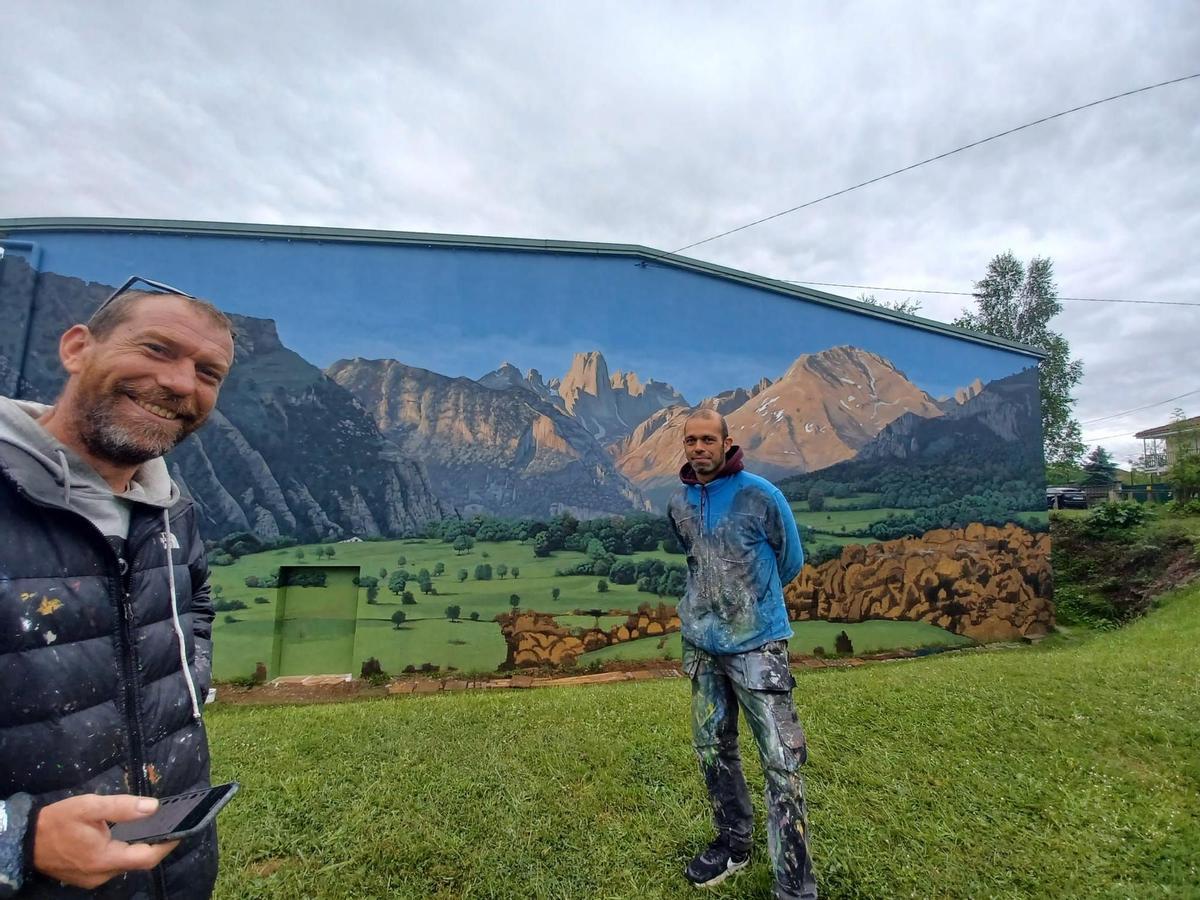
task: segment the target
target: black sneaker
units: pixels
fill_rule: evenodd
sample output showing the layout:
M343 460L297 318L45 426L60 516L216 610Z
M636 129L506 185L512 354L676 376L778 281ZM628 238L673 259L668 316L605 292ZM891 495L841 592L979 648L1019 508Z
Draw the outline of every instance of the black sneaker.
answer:
M748 850L735 855L720 839L714 841L688 864L684 874L688 881L697 888L711 887L719 884L731 875L746 867L749 863L750 855Z

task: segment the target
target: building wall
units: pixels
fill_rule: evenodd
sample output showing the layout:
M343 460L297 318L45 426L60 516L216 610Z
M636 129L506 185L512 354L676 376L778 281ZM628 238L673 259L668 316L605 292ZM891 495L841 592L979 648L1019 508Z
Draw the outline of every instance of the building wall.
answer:
M980 638L1035 633L1049 621L1049 581L1036 534L1045 524L1035 357L635 255L269 236L63 231L7 232L0 293L0 385L6 393L51 402L62 382L55 351L58 333L86 316L113 286L135 272L210 299L235 316L238 360L210 423L170 454L171 471L201 510L227 595L255 592L241 582L271 560L291 562L292 546L364 538L362 545L333 544L365 573L387 570L375 607L405 596L386 590L395 568L410 569L408 612L455 623L442 607L459 605L466 645L488 644L475 661L494 667L499 613L514 609L558 617L584 602L627 613L640 601L673 601L684 559L671 554L660 513L679 480L682 420L689 409L706 404L724 413L751 469L774 480L792 501L810 559L804 598L791 604L796 618L908 618ZM1021 575L1001 597L983 570L925 575L906 560L962 552L971 525L975 552L1000 559L1001 528L1029 543ZM812 588L819 566L824 575L870 561L855 546L902 566L872 604L851 611L831 578ZM374 612L405 650L390 666L428 662L414 625L393 628L388 607ZM525 560L525 580L474 577L502 559ZM434 593L419 593L419 569L428 567ZM251 604L239 622L217 624L235 630L258 613ZM504 632L510 649L521 639L515 623ZM594 538L606 549L599 559L585 555ZM474 547L453 549L464 532Z

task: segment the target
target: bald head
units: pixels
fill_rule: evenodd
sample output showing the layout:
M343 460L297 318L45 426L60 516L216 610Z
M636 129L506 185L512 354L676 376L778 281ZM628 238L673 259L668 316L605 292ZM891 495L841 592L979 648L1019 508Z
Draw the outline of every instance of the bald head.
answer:
M714 425L719 429L722 440L727 439L729 435L728 425L724 417L716 411L710 408L701 408L690 413L684 423L686 433L689 424L695 421L702 421L709 424Z

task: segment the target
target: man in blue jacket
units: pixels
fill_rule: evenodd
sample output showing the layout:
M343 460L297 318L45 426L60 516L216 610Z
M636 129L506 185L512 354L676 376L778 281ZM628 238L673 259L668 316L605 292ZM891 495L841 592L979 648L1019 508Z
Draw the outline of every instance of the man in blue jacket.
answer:
M688 865L684 876L697 887L713 886L749 864L753 813L738 751L737 722L739 706L746 716L757 743L766 779L769 846L775 873L775 894L781 900L818 896L809 851L803 780L799 770L807 755L804 733L790 693L795 683L788 666L787 641L792 635L781 590L803 566L803 553L794 519L783 494L767 480L743 471L741 450L734 446L724 419L712 409L693 412L684 425L686 462L680 473L683 484L669 502L668 516L687 555L689 571L686 591L679 605L684 651L684 669L692 681L692 722L694 743L714 813L717 838Z

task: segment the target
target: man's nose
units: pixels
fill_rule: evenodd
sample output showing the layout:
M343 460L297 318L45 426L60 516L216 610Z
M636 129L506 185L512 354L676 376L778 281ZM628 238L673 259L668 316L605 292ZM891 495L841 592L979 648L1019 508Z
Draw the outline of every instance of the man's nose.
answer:
M166 390L181 397L190 397L196 392L197 378L194 363L186 358L172 361L160 369L156 379L159 385Z

